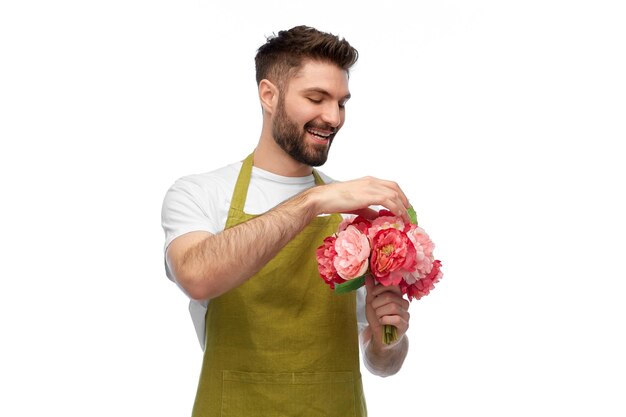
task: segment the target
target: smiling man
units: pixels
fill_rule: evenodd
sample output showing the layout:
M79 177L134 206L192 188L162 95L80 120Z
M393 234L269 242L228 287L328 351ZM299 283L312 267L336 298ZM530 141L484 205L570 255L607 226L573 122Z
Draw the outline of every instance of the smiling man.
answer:
M257 148L245 160L205 174L182 177L166 193L161 217L166 237L166 273L190 298L190 311L205 354L193 411L193 416L366 416L359 361L359 339L365 366L376 375L386 376L398 372L407 353L408 305L397 287L375 286L370 278L358 293L337 295L328 289L317 272L315 250L325 238L335 232L344 212L368 215L370 205L380 205L405 218L409 202L396 183L369 177L337 183L311 167L324 165L333 141L345 121L345 106L349 98L349 71L357 59L358 53L345 39L300 25L270 38L259 48L256 58L258 93L263 112L263 125ZM382 328L386 323L398 327L398 341L391 345L382 344Z

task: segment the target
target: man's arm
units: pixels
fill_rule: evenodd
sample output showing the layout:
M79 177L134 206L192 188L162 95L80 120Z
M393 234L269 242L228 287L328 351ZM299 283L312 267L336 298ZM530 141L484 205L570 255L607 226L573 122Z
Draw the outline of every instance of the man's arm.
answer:
M167 261L174 278L191 298L201 300L214 298L242 284L257 272L267 263L316 216L323 213L347 213L366 208L371 205L381 205L398 215L406 217L406 210L409 206L407 198L396 183L369 177L314 187L297 195L264 214L214 235L207 232L192 232L181 236L173 240L167 250Z

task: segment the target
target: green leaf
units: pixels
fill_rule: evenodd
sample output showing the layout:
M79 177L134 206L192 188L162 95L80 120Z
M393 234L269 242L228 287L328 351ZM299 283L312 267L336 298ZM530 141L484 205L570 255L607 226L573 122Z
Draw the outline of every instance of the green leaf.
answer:
M411 222L411 223L416 225L418 224L416 212L411 205L407 210L408 215Z
M335 284L335 292L339 294L347 293L355 290L361 287L365 284L365 275L345 282L340 284Z

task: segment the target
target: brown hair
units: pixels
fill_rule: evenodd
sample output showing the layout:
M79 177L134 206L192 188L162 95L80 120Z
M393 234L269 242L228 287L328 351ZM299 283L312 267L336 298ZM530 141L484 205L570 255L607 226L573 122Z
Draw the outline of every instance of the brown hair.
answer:
M302 65L305 59L319 60L332 63L347 71L355 64L358 58L358 51L345 40L329 33L322 32L314 28L305 26L297 26L285 31L280 31L275 35L268 37L266 43L258 49L255 59L257 86L262 79L267 79L276 84L282 89L285 83Z

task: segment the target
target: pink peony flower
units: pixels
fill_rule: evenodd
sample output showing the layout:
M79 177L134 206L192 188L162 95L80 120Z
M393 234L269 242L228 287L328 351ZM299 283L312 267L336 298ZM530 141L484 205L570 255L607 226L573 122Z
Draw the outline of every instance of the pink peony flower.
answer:
M355 225L349 225L346 229L338 234L334 246L337 255L334 257L333 264L339 276L345 280L348 280L360 277L367 271L370 252L369 242L366 236Z
M416 260L416 253L413 245L406 234L400 230L393 227L381 230L374 235L372 242L371 270L378 282L386 286L391 285L399 285L402 280L404 274L411 272L415 268Z
M412 284L417 280L424 278L431 271L434 258L433 254L434 244L426 233L421 227L411 224L406 227L405 232L416 250L416 269L411 273L404 276L408 284Z
M331 236L324 239L324 243L316 251L316 255L318 266L318 270L321 276L328 285L334 290L334 284L343 281L337 272L334 266L334 259L337 254L335 250L335 246L336 236Z
M368 232L368 230L371 226L371 222L364 217L359 215L352 221L352 225L354 226L367 236Z
M441 270L441 263L439 260L435 260L432 264L431 270L426 277L418 280L414 283L410 285L401 285L402 292L407 294L410 302L414 298L419 299L429 294L434 288L434 284L438 282L442 278L443 274Z
M345 230L348 226L352 224L352 223L356 218L358 216L352 215L348 215L350 216L345 217L340 223L338 227L338 232L341 232Z
M362 216L355 216L354 215L344 218L338 227L338 232L344 231L349 225L353 225L363 233L367 234L367 229L371 226L371 222Z
M405 226L404 222L401 218L394 215L390 212L386 210L381 210L378 217L372 221L371 225L368 230L368 236L371 241L376 234L381 230L392 228L400 230L404 230Z

